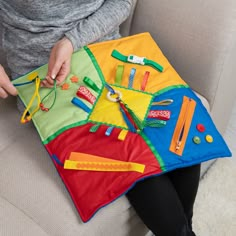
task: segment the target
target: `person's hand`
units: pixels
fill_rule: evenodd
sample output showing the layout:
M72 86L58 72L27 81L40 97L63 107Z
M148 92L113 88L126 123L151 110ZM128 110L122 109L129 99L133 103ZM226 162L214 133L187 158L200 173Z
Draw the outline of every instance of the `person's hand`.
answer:
M10 81L10 80L5 71L4 69L0 64L0 98L7 98L9 94L15 96L17 95L17 91L16 89Z
M57 85L60 85L66 78L70 71L71 59L71 58L73 51L73 46L71 42L68 38L64 37L64 38L60 40L56 43L52 49L49 60L48 67L48 72L46 78L46 79L41 82L41 85L47 87L51 87L54 85L54 81L56 78Z

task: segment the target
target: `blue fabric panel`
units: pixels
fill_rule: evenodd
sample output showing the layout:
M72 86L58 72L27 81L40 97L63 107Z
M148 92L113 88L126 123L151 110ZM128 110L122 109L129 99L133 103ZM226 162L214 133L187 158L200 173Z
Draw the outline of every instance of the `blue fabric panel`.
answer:
M149 109L154 110L171 110L171 116L169 121L168 119L166 126L161 128L145 128L144 133L148 138L159 154L162 159L164 163L164 167L166 171L171 170L175 168L181 167L188 166L206 161L214 158L221 157L231 156L231 153L221 135L217 130L209 114L203 105L200 99L195 95L191 89L187 88L177 88L168 91L162 94L155 97L153 101L160 101L166 99L172 99L174 100L172 104L165 106L153 106ZM169 150L172 138L181 108L183 100L183 96L189 97L195 100L197 104L196 105L195 110L185 146L182 156L177 155ZM196 129L197 124L203 124L206 130L204 132L200 132ZM208 134L212 136L214 140L212 143L208 143L204 137ZM201 140L201 144L195 144L192 140L194 136L198 136Z

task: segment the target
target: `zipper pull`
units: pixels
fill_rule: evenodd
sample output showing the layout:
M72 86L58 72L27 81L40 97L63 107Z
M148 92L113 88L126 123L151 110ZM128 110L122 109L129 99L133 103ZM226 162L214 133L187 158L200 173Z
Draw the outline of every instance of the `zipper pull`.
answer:
M186 121L186 117L189 110L189 103L193 100L190 98L188 98L188 102L186 110L184 116L184 123L179 136L177 141L176 148L175 148L177 152L179 150L182 143L182 140L184 132L185 125Z
M175 149L177 152L179 150L182 143L183 134L184 134L185 123L184 123L182 128L181 131L181 132L177 141Z
M181 141L177 141L177 144L175 150L178 151L179 150L181 145Z

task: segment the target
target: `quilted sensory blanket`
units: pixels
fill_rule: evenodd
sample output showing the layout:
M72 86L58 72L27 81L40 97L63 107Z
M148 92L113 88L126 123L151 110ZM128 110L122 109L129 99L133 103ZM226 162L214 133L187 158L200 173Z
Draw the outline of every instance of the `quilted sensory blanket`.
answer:
M73 54L70 74L62 85L51 88L40 87L40 82L45 78L47 71L47 64L17 79L13 83L17 87L19 95L26 107L21 119L22 124L32 120L44 145L53 161L58 172L69 192L82 220L86 222L101 208L113 201L133 187L136 182L155 175L159 175L178 168L189 166L215 158L231 156L231 153L222 137L216 128L210 116L199 99L187 84L180 77L163 54L149 33L144 33L115 40L93 44L85 47Z

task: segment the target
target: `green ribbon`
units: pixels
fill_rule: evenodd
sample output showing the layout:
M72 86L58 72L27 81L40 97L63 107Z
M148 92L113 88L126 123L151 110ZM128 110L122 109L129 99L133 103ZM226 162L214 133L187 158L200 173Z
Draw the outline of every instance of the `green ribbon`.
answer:
M121 85L123 75L124 69L124 65L118 65L117 67L115 80L115 84L120 85Z
M96 92L99 92L100 90L96 84L89 78L85 76L83 80L83 81L85 84Z
M146 65L150 66L155 69L161 72L163 72L164 68L161 65L154 61L143 57L139 57L135 55L132 55L126 56L122 54L116 50L113 50L111 56L121 61L129 63L144 65Z

